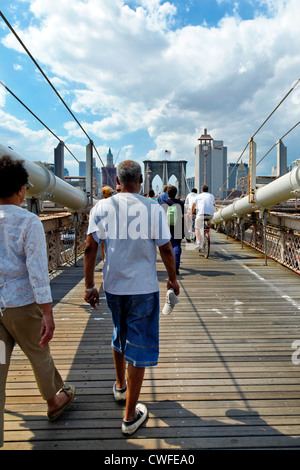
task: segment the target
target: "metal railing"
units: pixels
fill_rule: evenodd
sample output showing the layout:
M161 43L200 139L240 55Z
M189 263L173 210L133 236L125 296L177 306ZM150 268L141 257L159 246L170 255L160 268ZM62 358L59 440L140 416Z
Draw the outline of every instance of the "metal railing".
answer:
M290 215L271 215L265 225L263 220L259 215L259 213L255 213L250 217L242 219L232 219L219 225L218 230L224 232L228 236L241 241L242 245L245 243L265 255L265 264L267 264L267 259L271 258L297 273L300 274L300 215L292 216L292 223L285 224L283 221L290 218Z
M58 269L62 267L76 264L78 259L83 255L88 224L88 217L85 213L78 221L72 213L60 213L62 214L40 216L45 232L48 256L49 276L53 276Z

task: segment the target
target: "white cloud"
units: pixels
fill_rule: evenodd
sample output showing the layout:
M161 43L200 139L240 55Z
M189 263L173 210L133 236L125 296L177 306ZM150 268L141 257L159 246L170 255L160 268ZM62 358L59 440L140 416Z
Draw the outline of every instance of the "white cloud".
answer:
M86 116L85 128L96 137L108 142L145 128L157 146L147 154L158 159L161 149L172 146L172 157L176 155L193 161L198 136L206 126L214 138L223 140L229 151L229 159L234 158L244 147L250 137L298 78L300 61L300 44L299 27L300 13L298 0L256 0L253 4L268 6L269 17L258 15L255 19L245 21L237 16L223 18L216 27L190 26L175 30L173 21L177 11L172 3L158 0L143 0L131 2L131 8L120 0L32 0L29 7L36 21L22 33L22 39L39 63L50 70L55 84L66 91L68 82L72 89L72 110ZM262 146L271 146L297 119L299 98L298 94L272 118L272 127L266 127L266 133L261 135ZM69 123L64 126L70 137L82 137L82 131ZM7 47L20 49L12 35L7 35L4 41Z

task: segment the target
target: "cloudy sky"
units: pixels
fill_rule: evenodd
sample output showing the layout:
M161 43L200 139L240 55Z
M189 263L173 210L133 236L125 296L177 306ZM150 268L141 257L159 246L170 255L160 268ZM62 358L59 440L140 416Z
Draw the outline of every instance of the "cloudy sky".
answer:
M300 78L300 0L56 0L1 0L1 12L12 26L95 144L103 162L110 146L117 163L128 158L142 162L146 159L165 159L165 150L171 151L170 159L184 159L188 161L187 176L194 176L194 148L205 127L215 140L222 140L228 149L228 162L236 162L250 138ZM21 100L67 145L78 160L84 160L88 139L10 31L4 21L0 18L0 79ZM27 159L53 162L53 150L59 142L0 85L0 143L11 147ZM287 132L299 121L300 84L290 94L256 136L258 160ZM299 141L300 125L283 140L288 149L288 164L300 156ZM270 174L272 166L276 165L275 149L258 165L257 174ZM71 175L78 176L78 164L66 150L65 161ZM248 162L248 150L242 160ZM98 166L102 165L96 156Z

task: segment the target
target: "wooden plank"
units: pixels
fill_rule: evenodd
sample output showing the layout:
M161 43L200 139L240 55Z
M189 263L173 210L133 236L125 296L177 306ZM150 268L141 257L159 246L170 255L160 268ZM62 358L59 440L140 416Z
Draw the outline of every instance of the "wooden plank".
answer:
M160 358L158 367L147 369L140 399L148 406L149 417L145 425L129 439L123 437L120 429L123 408L114 402L112 395L114 372L110 343L112 329L110 316L102 291L100 308L95 312L82 300L84 287L82 260L78 262L78 266L65 268L52 280L56 325L55 337L51 343L51 351L56 364L64 379L75 384L77 389L76 399L59 421L50 424L45 417L46 407L39 394L30 365L20 350L15 348L8 377L5 422L5 450L95 450L113 451L145 449L300 449L300 443L300 365L292 363L293 341L300 339L300 303L299 276L271 260L264 267L264 257L247 246L242 250L238 242L227 239L225 235L212 232L212 253L208 260L191 249L191 244L183 244L182 265L178 279L181 287L180 302L170 316L160 316ZM162 261L158 258L157 265L162 306L164 301L166 275ZM101 285L102 262L97 265L97 284Z

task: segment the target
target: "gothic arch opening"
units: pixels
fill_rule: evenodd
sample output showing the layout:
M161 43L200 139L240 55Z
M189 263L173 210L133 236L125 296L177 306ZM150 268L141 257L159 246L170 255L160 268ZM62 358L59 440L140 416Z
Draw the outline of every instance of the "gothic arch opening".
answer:
M161 161L157 161L146 160L144 163L144 193L148 193L150 189L157 190L153 186L153 182L154 178L158 175L162 181L162 186L170 184L170 177L175 177L178 184L174 184L178 190L178 197L186 196L188 192L188 188L186 178L186 167L187 161L183 160L175 161L171 161L165 160Z

